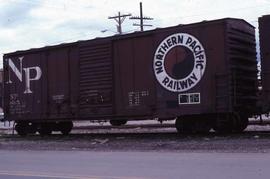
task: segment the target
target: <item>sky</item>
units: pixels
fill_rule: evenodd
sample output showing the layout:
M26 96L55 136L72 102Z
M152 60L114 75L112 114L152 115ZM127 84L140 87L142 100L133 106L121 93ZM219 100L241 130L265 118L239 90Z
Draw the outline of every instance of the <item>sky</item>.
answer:
M21 50L77 41L113 35L116 33L116 22L107 18L113 16L120 12L123 14L131 13L134 17L139 15L139 2L143 2L143 11L145 16L154 18L154 20L145 22L154 26L146 28L146 30L157 28L172 26L180 24L185 24L228 17L239 18L243 19L257 27L258 17L263 15L270 14L270 0L176 0L90 0L0 0L0 50L1 56L6 53ZM132 24L138 21L126 19L123 24L122 28L124 33L131 33L140 29ZM0 57L0 69L2 66L2 57Z

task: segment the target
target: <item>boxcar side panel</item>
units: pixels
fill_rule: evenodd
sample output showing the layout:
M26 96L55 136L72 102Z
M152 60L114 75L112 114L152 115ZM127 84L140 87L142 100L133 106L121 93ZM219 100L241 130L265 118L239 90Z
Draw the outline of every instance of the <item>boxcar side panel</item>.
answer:
M243 21L232 20L227 23L226 34L226 53L228 65L229 79L228 88L230 103L230 111L236 112L250 116L253 112L257 101L257 93L258 89L257 82L257 67L256 52L255 35L255 31L254 27L247 23Z
M6 97L5 100L5 115L9 120L28 119L38 119L42 117L45 113L44 108L46 101L44 97L47 93L47 87L45 82L46 80L42 74L43 70L41 66L42 66L45 59L45 53L27 53L29 54L13 55L15 56L4 57L4 67L5 73L4 80L5 84L4 91Z
M73 72L77 66L74 62L78 60L76 53L76 47L65 47L53 49L47 52L47 79L48 89L47 87L48 93L48 110L49 118L67 118L73 116L75 112L72 107L75 102L74 97L76 94L76 87L77 89L76 81L77 81L74 73Z
M228 105L226 98L221 101L217 100L218 86L216 76L227 73L227 65L225 61L224 46L224 22L218 22L208 23L204 23L188 26L179 26L173 29L156 34L155 39L155 50L158 55L166 54L164 56L162 66L164 67L165 77L161 77L161 81L157 80L156 79L158 92L157 91L159 115L164 117L169 116L174 117L182 115L207 114L216 112L221 105L226 109ZM157 78L159 78L158 71L158 65L154 65ZM170 43L176 44L170 49L165 47L170 45ZM193 76L196 71L197 66L199 70L197 76ZM174 43L172 42L179 37L179 40Z
M76 118L77 105L78 77L76 69L78 68L78 58L76 46L64 47L61 46L57 48L45 48L41 50L31 50L10 55L4 57L5 81L4 91L7 98L5 98L5 117L9 120L34 120L41 121L39 120L72 119Z
M88 117L102 117L111 116L113 113L113 71L112 58L111 41L107 40L97 39L98 40L91 41L81 42L79 46L79 114L81 118Z
M152 35L146 35L133 38L127 38L121 39L114 41L114 51L115 85L115 90L116 110L118 115L126 116L129 115L136 117L153 115L155 109L156 103L156 93L153 73L152 70L153 43Z

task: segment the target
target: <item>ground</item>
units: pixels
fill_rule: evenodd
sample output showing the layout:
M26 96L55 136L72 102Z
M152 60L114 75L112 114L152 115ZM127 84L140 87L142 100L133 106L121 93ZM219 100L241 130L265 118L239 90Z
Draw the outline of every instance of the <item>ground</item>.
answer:
M247 179L260 178L269 178L270 173L269 169L270 161L270 126L267 125L263 126L253 125L249 126L245 132L238 134L222 135L218 135L212 131L208 134L202 135L184 135L178 134L172 123L165 123L160 125L156 122L151 121L149 122L143 122L143 126L139 122L129 123L123 127L111 127L108 123L100 124L92 124L85 122L80 122L75 124L75 128L69 136L64 136L57 131L50 136L42 137L36 134L25 137L21 137L12 131L12 125L5 125L0 126L0 154L1 158L0 167L0 178L11 179L46 179L50 178L59 179L175 179L183 178L214 179L218 178L223 179L231 178L234 179L243 178Z

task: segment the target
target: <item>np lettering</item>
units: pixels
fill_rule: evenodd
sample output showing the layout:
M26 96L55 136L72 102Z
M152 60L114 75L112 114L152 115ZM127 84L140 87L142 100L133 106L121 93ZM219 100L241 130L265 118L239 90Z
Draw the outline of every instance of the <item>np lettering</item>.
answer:
M19 67L17 67L11 59L7 59L9 68L10 68L12 72L13 72L20 82L24 82L25 84L25 89L24 93L26 94L30 94L34 92L31 89L31 84L35 82L36 81L40 80L41 76L42 76L42 72L40 67L36 66L30 67L23 67L23 61L24 57L19 57ZM12 84L12 79L11 81L10 76L9 74L9 79L8 83ZM24 80L23 77L23 72L24 74Z

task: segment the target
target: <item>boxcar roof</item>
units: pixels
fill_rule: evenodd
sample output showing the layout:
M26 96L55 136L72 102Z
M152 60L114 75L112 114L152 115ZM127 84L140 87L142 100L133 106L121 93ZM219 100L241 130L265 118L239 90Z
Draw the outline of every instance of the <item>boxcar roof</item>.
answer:
M108 41L121 39L138 37L141 36L148 35L154 32L165 31L181 27L194 27L203 25L207 25L211 24L220 23L231 21L241 21L246 24L253 28L255 27L253 26L246 21L242 19L232 18L222 18L224 19L220 19L208 21L203 21L190 24L181 24L174 26L162 28L157 28L155 29L142 32L135 32L126 34L109 36L110 37L98 37L93 39L85 40L80 40L75 42L69 43L64 43L56 45L48 46L37 48L33 48L26 50L21 50L9 53L4 54L4 58L10 56L22 55L25 54L54 49L66 47L75 46L80 44L81 43L89 42L93 43L103 41Z

